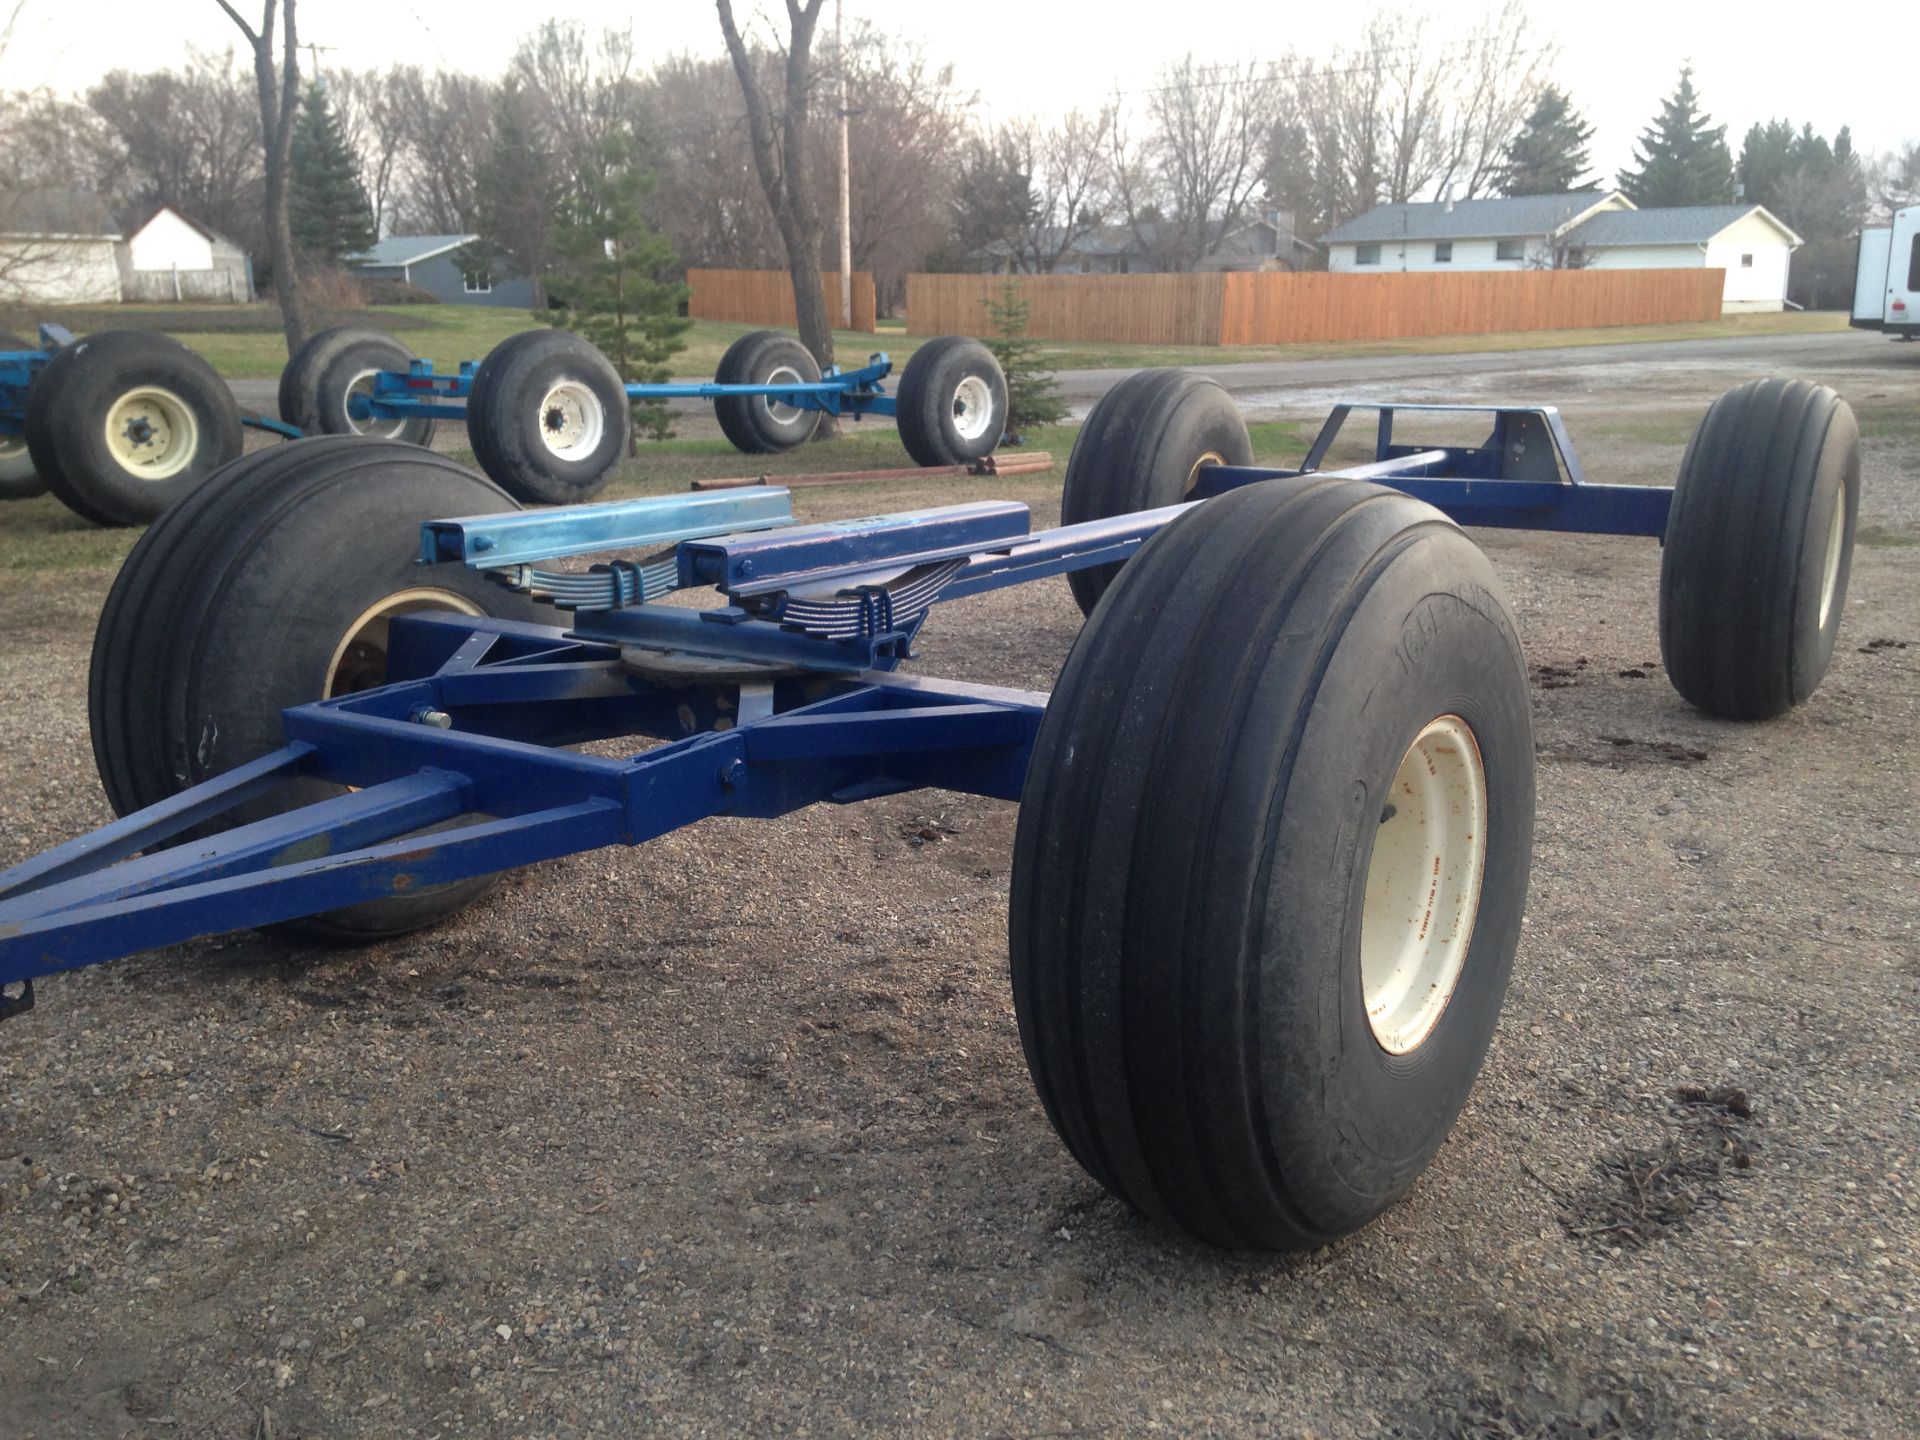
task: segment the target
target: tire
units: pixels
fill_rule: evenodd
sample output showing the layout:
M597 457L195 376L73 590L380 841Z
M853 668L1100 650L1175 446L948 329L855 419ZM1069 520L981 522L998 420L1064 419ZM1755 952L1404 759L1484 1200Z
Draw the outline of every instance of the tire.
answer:
M1050 1121L1085 1170L1134 1208L1224 1247L1265 1250L1316 1247L1361 1227L1401 1196L1434 1156L1469 1095L1501 1008L1525 906L1534 800L1532 743L1525 661L1490 565L1459 529L1427 505L1365 482L1303 478L1250 485L1195 508L1150 540L1109 590L1072 649L1037 736L1016 835L1010 913L1013 994L1024 1052ZM1437 909L1470 916L1407 953L1459 964L1450 990L1445 970L1368 973L1396 949L1384 939ZM1435 899L1428 856L1447 860Z
M781 453L805 443L817 430L825 412L776 405L766 396L719 396L714 401L715 417L727 439L742 453ZM820 371L814 357L797 338L775 331L755 331L737 338L728 348L715 371L716 384L768 384L790 379L809 384L819 381Z
M151 331L118 331L88 336L55 353L30 392L25 434L35 466L56 496L82 516L104 525L137 525L149 522L242 452L243 439L238 407L229 388L208 363L176 341Z
M939 466L970 464L993 452L1005 431L1008 409L1007 385L996 358L979 342L959 335L933 338L909 357L896 396L896 422L904 448L918 465Z
M1682 462L1667 525L1661 569L1659 625L1663 663L1678 693L1709 715L1732 720L1761 720L1779 715L1809 698L1829 667L1843 613L1859 506L1860 455L1858 427L1850 407L1832 389L1804 381L1760 380L1738 387L1716 400L1698 426Z
M488 476L512 497L527 503L566 504L590 499L602 489L629 447L632 411L618 372L596 348L569 332L549 329L521 332L499 343L482 362L469 396L467 424L476 459Z
M354 419L347 407L354 393L370 393L374 374L384 371L405 372L415 357L407 347L388 335L366 330L344 329L326 332L302 351L325 341L307 360L297 377L304 390L294 400L303 419L295 421L308 434L358 435L424 446L431 445L435 422L429 417L411 417L399 420Z
M371 333L352 327L333 327L313 334L290 357L279 378L276 399L279 416L283 422L298 427L308 436L320 433L317 412L317 397L311 373L335 350L353 335Z
M1252 448L1244 417L1230 395L1214 381L1181 369L1137 371L1106 392L1093 407L1074 442L1063 483L1062 524L1077 524L1180 503L1190 495L1200 466L1209 462L1240 466L1252 464ZM1089 615L1126 562L1069 572L1067 579L1082 613Z
M47 487L36 471L23 434L0 434L0 500L31 498L46 492ZM0 334L0 351L23 352L40 348L31 342L11 334Z
M281 710L382 681L379 606L414 591L400 608L453 608L518 619L532 618L531 604L474 572L445 566L428 580L416 563L420 520L518 508L480 475L416 446L354 438L323 436L261 450L230 466L161 517L137 542L110 590L96 631L89 680L89 718L96 763L110 803L123 816L281 746ZM372 902L291 923L297 933L333 940L366 940L418 929L460 909L491 883L482 876L404 898ZM319 781L303 780L228 812L221 829L340 792ZM365 651L347 645L358 621Z

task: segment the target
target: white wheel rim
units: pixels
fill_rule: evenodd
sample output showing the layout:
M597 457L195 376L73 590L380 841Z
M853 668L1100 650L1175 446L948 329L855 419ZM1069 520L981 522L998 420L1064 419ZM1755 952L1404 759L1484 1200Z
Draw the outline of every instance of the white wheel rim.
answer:
M1208 450L1198 458L1190 469L1188 480L1182 495L1183 499L1190 497L1198 484L1199 473L1201 469L1210 466L1218 466L1226 464L1225 457L1216 451Z
M105 438L109 452L124 470L144 482L160 482L171 478L186 468L198 450L198 423L190 406L173 391L145 385L122 394L109 408L105 421Z
M22 479L35 473L25 440L23 435L0 435L0 480L13 480Z
M1456 989L1469 948L1482 886L1486 845L1487 796L1483 760L1471 728L1459 717L1448 713L1426 725L1403 756L1383 803L1367 871L1360 940L1362 990L1368 1021L1377 1043L1390 1054L1407 1054L1433 1032Z
M392 593L366 608L342 633L331 654L321 678L322 700L386 684L386 668L391 620L397 616L428 610L449 611L468 616L481 616L484 612L476 601L459 593L434 587L414 587Z
M1845 537L1845 487L1837 487L1828 523L1818 622L1819 629L1824 630L1828 624L1836 594Z
M797 423L804 413L801 408L777 400L772 396L763 396L762 401L771 420L782 427L789 427ZM770 372L763 383L773 385L807 383L799 373L791 367L781 366Z
M355 419L348 407L345 414L346 422L353 433L364 436L387 439L398 438L405 428L406 420L398 418L383 419L372 417L363 420ZM357 373L347 388L347 402L349 406L353 395L363 395L370 400L374 397L377 378L382 372L373 368Z
M598 397L584 382L563 380L554 384L543 396L539 408L539 430L541 441L549 452L559 459L572 462L588 460L597 449L606 431L606 415Z
M961 439L969 441L976 440L985 434L994 420L992 390L985 379L970 375L963 378L956 387L953 402L953 418L955 429Z

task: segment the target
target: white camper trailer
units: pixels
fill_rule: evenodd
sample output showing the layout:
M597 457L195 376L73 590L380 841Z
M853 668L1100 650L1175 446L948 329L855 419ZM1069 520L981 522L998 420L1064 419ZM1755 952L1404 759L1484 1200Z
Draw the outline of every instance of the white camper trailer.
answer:
M1859 240L1855 289L1850 321L1854 327L1881 330L1909 341L1920 334L1920 206L1894 212L1890 226L1862 230Z

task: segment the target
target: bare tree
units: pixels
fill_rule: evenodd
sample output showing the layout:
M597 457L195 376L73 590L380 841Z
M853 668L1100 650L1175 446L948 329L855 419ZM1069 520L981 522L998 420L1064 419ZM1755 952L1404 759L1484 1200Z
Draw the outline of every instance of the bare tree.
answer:
M1920 203L1920 142L1908 142L1898 151L1880 157L1873 167L1874 217L1884 221L1895 211Z
M359 161L361 182L371 203L376 237L389 233L396 188L407 142L407 113L403 103L398 68L384 72L343 70L331 75L331 94L349 149Z
M1033 215L1018 240L1017 266L1033 273L1052 273L1064 258L1105 224L1113 198L1107 149L1116 110L1110 105L1090 115L1077 108L1044 130L1031 120L1006 127L1003 133L1029 179Z
M468 234L480 230L477 181L492 147L495 87L493 81L457 73L426 73L410 65L388 72L389 101L397 111L403 139L394 181L393 231L435 234Z
M263 173L259 108L251 85L235 67L232 51L215 54L191 52L185 65L176 70L110 73L88 91L86 104L97 119L93 164L82 172L103 194L115 197L119 223L130 226L142 222L157 205L167 204L245 244L265 241L260 204Z
M1538 40L1520 0L1509 0L1499 11L1488 13L1448 63L1445 75L1435 80L1447 92L1446 125L1442 135L1442 165L1432 185L1459 198L1476 198L1496 189L1507 142L1519 131L1548 77L1556 50Z
M1163 69L1146 105L1148 127L1138 148L1128 147L1126 129L1116 121L1106 127L1111 161L1109 170L1140 244L1165 268L1187 270L1199 265L1224 234L1241 222L1260 189L1277 86L1272 66L1257 61L1238 66L1203 67L1190 54Z
M781 236L756 174L746 114L729 59L675 56L661 63L647 78L642 99L650 117L647 133L655 168L656 188L648 209L681 258L689 264L727 268L785 268ZM756 53L756 61L765 73L767 56ZM762 74L762 84L777 83L777 77Z
M215 0L245 36L253 52L265 164L265 226L289 356L303 344L309 331L309 319L296 263L290 225L288 183L290 177L292 140L299 101L296 0L263 0L261 25L257 31L225 0ZM276 75L274 32L277 12L282 22L282 58Z
M833 342L822 288L820 262L822 227L812 190L808 164L813 38L824 0L784 0L790 29L785 54L783 107L778 135L760 75L733 16L730 0L716 0L717 13L746 108L755 167L781 235L792 281L800 338L823 368L833 363Z

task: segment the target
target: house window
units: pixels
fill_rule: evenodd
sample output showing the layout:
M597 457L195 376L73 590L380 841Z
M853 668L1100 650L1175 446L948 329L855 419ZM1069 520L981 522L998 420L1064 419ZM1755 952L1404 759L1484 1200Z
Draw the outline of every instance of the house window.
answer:
M1524 241L1518 240L1498 240L1496 244L1496 260L1501 261L1523 261L1525 257Z
M1451 263L1453 258L1453 245L1451 241L1437 242L1434 246L1434 263Z
M490 294L493 288L490 272L482 271L463 271L463 286L466 294Z
M1379 265L1381 257L1381 246L1377 243L1355 245L1355 265Z
M1754 257L1752 253L1743 253L1740 258L1740 264L1741 268L1749 269L1753 267Z

